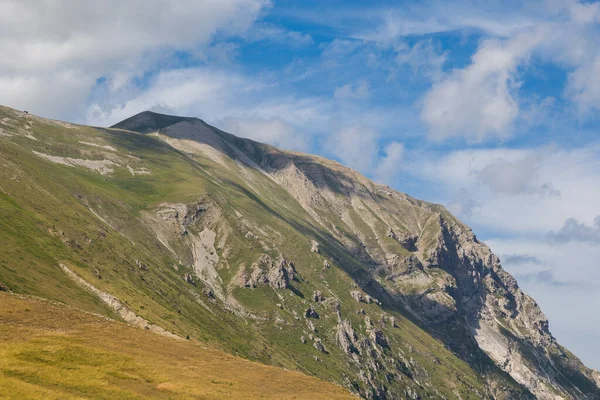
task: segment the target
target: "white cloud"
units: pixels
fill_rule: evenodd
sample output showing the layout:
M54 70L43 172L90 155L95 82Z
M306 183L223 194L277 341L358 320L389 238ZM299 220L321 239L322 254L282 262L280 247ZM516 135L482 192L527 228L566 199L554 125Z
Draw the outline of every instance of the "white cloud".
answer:
M336 88L334 92L334 98L340 100L364 100L369 98L370 94L370 90L368 82L364 80L362 80L355 85L349 84L344 85Z
M442 140L455 137L463 137L472 142L480 142L489 138L505 138L511 135L511 126L519 114L519 105L515 95L517 88L515 84L515 74L518 66L529 58L531 52L544 36L542 30L532 30L518 35L508 40L488 39L482 42L477 51L473 56L471 64L464 68L453 71L449 76L433 86L431 90L424 96L421 118L429 128L431 139Z
M383 43L393 41L401 37L431 34L461 30L480 31L488 35L499 37L509 37L525 29L532 28L540 19L540 14L544 7L543 2L530 6L526 3L515 1L510 4L489 2L484 3L465 0L449 2L438 1L424 2L399 9L382 8L363 13L363 17L377 22L370 24L377 28L368 28L358 32L354 36L363 39Z
M477 172L477 178L479 183L487 186L497 193L504 194L529 194L552 195L560 195L559 191L554 189L551 183L542 183L538 182L538 170L540 167L546 151L538 151L531 153L520 159L509 161L502 159L495 160L490 163Z
M545 236L549 243L559 245L571 242L584 242L595 244L600 244L600 216L598 216L594 219L592 227L582 223L581 223L574 218L567 219L561 229L555 232L550 232Z
M448 204L448 209L454 214L463 216L470 217L479 212L480 208L479 204L474 200L472 195L470 194L468 190L464 188L461 188L453 195Z
M447 52L442 51L439 47L434 44L432 38L418 41L415 45L410 46L403 42L397 45L395 49L397 53L396 60L399 64L406 64L410 66L414 74L419 73L432 80L438 81L442 76L442 68L446 61L447 56Z
M65 118L80 114L85 107L84 102L99 78L115 75L115 83L122 68L142 74L149 68L142 60L147 61L149 54L167 49L182 50L195 50L200 46L208 44L215 36L237 35L247 30L254 22L263 8L270 6L267 0L207 0L202 2L187 0L174 3L165 0L84 2L76 0L62 0L51 2L40 0L25 1L3 0L0 6L0 103L30 110L45 115Z
M363 173L371 173L377 158L379 149L378 142L378 134L373 130L361 125L355 125L353 126L341 129L334 133L329 137L325 146L327 151L339 159L346 165Z
M559 230L569 217L590 225L597 214L600 200L600 147L593 145L582 148L564 150L554 147L546 147L530 149L503 149L457 150L446 155L434 154L407 154L407 171L427 184L435 186L440 197L450 204L456 203L456 188L464 188L468 196L463 195L460 204L467 204L471 200L479 205L476 217L465 213L461 214L479 230L515 235L536 235L542 238L547 232Z
M309 148L310 140L310 136L300 134L296 128L288 122L280 118L274 117L267 119L249 116L240 118L228 117L223 120L219 125L226 131L235 135L252 139L263 143L267 143L283 149L299 151L305 151Z
M294 31L290 31L276 25L267 23L262 23L257 25L252 29L251 29L245 39L249 41L262 41L264 40L287 45L292 47L297 48L314 44L314 40L310 34Z
M583 113L593 110L600 110L600 82L597 78L600 74L600 53L593 60L582 65L570 74L567 89L567 94L571 99L577 103L580 109Z
M378 161L373 174L373 177L376 182L388 184L393 184L394 179L401 170L405 151L405 148L403 144L398 142L390 142L384 149L385 155Z

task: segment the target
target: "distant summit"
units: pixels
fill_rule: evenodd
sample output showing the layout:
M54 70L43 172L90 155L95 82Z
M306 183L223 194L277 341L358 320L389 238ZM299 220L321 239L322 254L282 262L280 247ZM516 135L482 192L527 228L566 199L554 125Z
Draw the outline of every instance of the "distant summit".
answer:
M196 118L175 116L171 115L157 113L150 111L145 111L126 119L110 127L112 128L129 130L141 133L150 133L184 121L199 120Z

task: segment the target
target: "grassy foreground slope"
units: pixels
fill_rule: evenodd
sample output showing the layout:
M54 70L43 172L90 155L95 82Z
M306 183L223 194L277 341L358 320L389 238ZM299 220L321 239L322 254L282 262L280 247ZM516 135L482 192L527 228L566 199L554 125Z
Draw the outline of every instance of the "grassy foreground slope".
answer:
M190 341L173 339L161 336L57 303L31 297L0 293L0 398L74 399L79 398L116 399L156 398L163 399L197 399L212 398L243 399L265 398L288 399L348 399L353 397L344 388L295 372L282 370L237 358Z

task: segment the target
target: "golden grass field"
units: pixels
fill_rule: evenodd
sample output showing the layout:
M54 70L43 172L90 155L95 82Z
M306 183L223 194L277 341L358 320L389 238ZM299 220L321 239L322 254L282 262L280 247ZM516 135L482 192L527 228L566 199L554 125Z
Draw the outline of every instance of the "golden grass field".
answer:
M200 343L168 338L63 305L32 297L0 293L0 398L19 399L133 399L148 398L171 399L265 399L345 399L354 397L339 386L301 374L255 363L204 347Z

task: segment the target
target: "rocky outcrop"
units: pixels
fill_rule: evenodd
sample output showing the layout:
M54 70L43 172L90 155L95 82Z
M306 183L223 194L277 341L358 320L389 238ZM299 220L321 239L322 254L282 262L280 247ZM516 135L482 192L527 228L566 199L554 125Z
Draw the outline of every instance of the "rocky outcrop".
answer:
M317 241L313 240L311 242L311 252L314 253L320 253L319 244Z
M320 317L319 315L313 307L312 305L305 310L304 315L305 318L310 318L319 319Z
M427 252L420 255L424 274L429 275L429 271L441 271L445 276L434 278L422 287L423 293L413 297L409 304L416 314L436 326L443 322L444 329L437 333L451 348L465 359L472 362L472 344L483 352L500 368L509 374L514 380L528 389L539 399L578 398L583 395L562 377L579 375L578 379L591 381L592 377L585 374L580 368L556 361L567 359L566 355L549 331L547 319L536 303L519 288L515 279L503 269L498 258L485 245L478 241L469 229L451 217L440 215L435 223L437 229L436 244Z
M323 302L325 299L321 291L317 290L318 291L314 291L313 296L313 298L312 296L314 302Z
M381 305L380 301L374 298L359 291L352 291L351 294L352 298L353 298L358 302L367 303L365 304L370 304L374 303L378 305Z
M248 272L245 267L241 267L233 280L234 284L240 287L255 288L261 285L268 284L275 289L285 289L290 288L291 282L295 279L297 274L293 263L287 260L285 257L281 256L276 260L272 260L268 255L262 255L256 262L252 264Z
M313 343L313 347L319 351L323 353L329 354L322 342L320 338L315 338Z
M345 354L350 355L355 354L359 354L358 347L358 337L349 320L344 320L337 324L336 333L336 339L338 344Z

